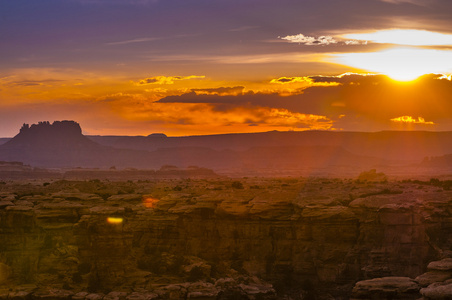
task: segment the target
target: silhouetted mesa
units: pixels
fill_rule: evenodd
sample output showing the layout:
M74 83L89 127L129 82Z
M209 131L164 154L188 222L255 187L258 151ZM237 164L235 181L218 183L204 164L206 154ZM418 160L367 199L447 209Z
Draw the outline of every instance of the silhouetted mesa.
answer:
M0 159L7 161L20 161L34 166L53 167L59 167L72 166L95 160L106 147L98 144L92 141L83 135L80 125L73 121L56 121L51 124L50 122L41 122L32 125L24 124L17 135L6 143L0 146Z

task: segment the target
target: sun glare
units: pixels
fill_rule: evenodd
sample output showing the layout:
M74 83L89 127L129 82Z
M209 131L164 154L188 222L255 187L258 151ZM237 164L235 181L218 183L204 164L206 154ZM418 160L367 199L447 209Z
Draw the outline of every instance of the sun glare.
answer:
M351 53L337 54L333 56L333 62L387 75L395 80L402 81L411 81L425 74L434 73L450 73L452 69L452 52L443 50L403 48L397 48L378 52L360 53Z
M108 217L107 220L108 223L113 224L121 224L123 222L123 218L115 217Z
M149 208L154 208L159 200L151 197L146 197L143 199L143 203L144 207Z
M368 33L348 34L343 35L343 38L348 39L370 41L374 43L380 43L400 45L421 46L437 46L452 45L452 35L422 30L413 30L395 29L390 30L382 30Z

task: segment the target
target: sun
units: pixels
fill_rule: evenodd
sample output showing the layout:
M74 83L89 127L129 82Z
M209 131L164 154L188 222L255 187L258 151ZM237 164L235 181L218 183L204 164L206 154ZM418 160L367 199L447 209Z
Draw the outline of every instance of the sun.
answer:
M394 80L403 82L412 81L425 74L426 73L420 72L421 73L411 72L407 72L403 70L392 70L390 71L386 71L385 74L386 75L392 79Z
M452 61L452 51L412 48L396 48L377 52L353 53L336 54L333 58L333 62L373 72L384 74L395 80L402 81L411 81L423 75L431 73L449 73L448 62Z

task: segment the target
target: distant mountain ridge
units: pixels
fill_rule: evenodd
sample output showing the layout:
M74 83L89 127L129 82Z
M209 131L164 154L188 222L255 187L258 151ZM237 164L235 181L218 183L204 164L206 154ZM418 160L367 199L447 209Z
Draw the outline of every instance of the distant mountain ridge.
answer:
M119 168L158 169L164 165L172 165L182 168L193 166L212 169L218 172L245 174L272 174L311 174L317 172L337 172L345 170L356 173L371 168L390 167L394 168L411 163L421 165L424 155L437 156L447 154L452 151L452 132L379 132L375 133L314 131L296 132L273 132L182 137L167 137L162 134L152 134L148 136L84 136L79 123L72 121L55 121L23 126L17 135L0 146L0 161L19 161L34 167L71 168L95 168L108 169L113 166Z
M270 132L210 135L174 137L148 136L87 136L92 140L100 144L117 148L154 151L160 148L191 147L204 147L219 150L245 151L254 147L297 146L331 146L340 147L348 151L359 155L377 157L387 160L395 160L416 163L420 162L427 156L439 156L452 153L452 132L404 131L358 132L319 131L284 132L272 131Z

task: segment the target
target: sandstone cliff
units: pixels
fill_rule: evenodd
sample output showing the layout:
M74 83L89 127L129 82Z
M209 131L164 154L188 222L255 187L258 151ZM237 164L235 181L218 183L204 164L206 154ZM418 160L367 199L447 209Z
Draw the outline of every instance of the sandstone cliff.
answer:
M58 181L44 185L21 185L10 183L0 186L0 285L6 288L0 294L13 298L18 293L37 296L59 293L64 298L81 299L117 295L118 299L138 297L152 298L273 299L289 295L294 299L325 296L348 299L356 281L392 276L415 278L426 272L429 262L451 256L452 192L431 185L412 182L367 183L332 179L241 179L241 185L226 179L110 183L98 181Z

